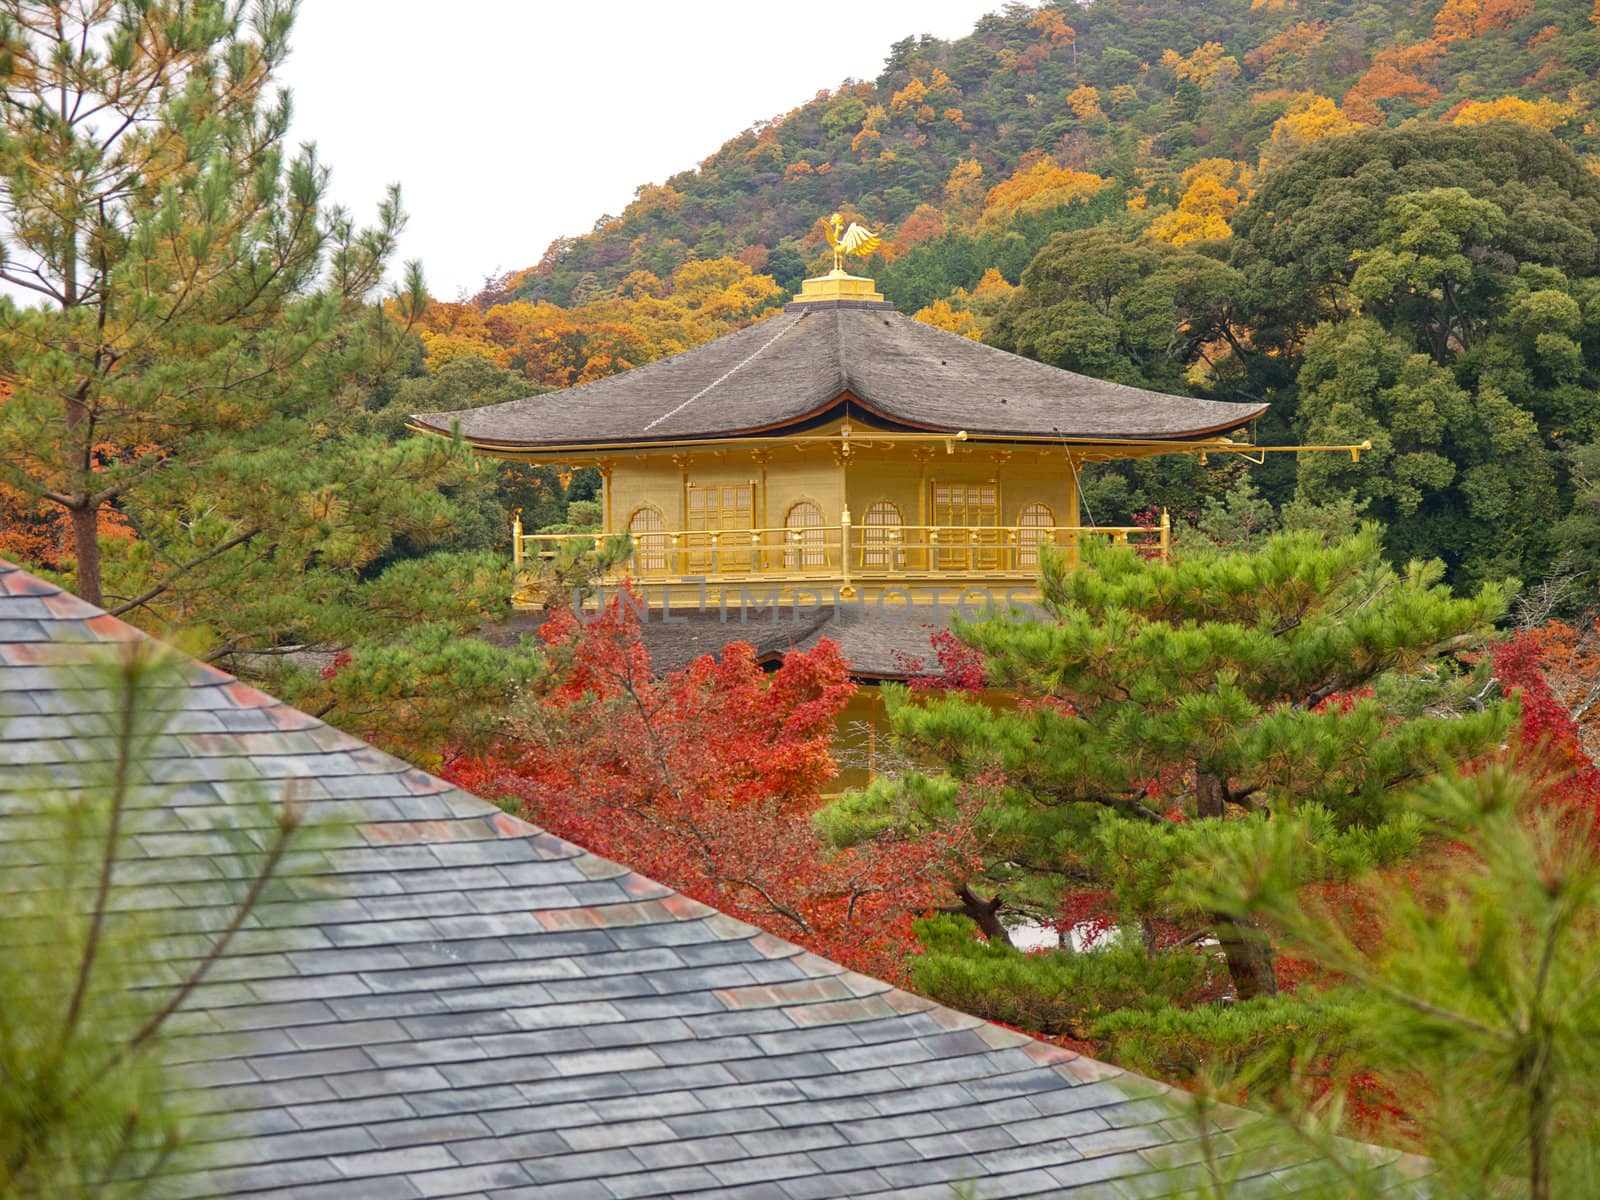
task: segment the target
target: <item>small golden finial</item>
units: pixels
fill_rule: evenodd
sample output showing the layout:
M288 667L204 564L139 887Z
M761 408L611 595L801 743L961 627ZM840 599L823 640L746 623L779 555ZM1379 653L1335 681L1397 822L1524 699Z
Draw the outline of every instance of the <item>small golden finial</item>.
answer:
M866 258L881 244L881 236L872 233L860 224L853 222L841 233L843 226L843 215L836 211L829 218L825 226L827 239L834 252L834 272L843 273L843 257L848 254Z
M800 291L795 298L796 303L849 300L883 304L883 297L874 290L873 280L848 274L843 265L845 256L868 257L882 244L882 238L858 223L852 222L846 227L842 213L834 212L823 223L824 232L833 251L833 269L824 276L804 280Z

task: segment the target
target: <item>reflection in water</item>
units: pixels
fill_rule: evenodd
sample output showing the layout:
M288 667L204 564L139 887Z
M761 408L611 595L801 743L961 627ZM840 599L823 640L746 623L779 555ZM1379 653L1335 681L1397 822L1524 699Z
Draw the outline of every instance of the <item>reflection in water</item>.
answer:
M838 768L837 775L823 788L826 795L866 786L875 775L885 770L884 755L891 752L888 737L888 721L881 688L869 683L860 686L837 717L833 753Z
M832 750L839 772L823 788L824 795L834 795L850 789L864 787L878 775L899 775L909 770L938 771L939 763L907 754L893 744L882 688L875 683L862 683L836 719L836 731ZM996 710L1015 705L1015 696L1009 692L989 690L977 695L983 703Z

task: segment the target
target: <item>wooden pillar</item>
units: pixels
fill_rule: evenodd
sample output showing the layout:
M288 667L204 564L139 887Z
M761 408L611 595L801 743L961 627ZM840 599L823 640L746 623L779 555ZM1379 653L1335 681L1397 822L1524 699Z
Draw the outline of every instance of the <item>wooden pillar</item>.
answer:
M848 468L853 449L850 443L851 427L847 420L840 426L840 439L834 448L834 460L838 468L839 482L839 504L841 537L840 556L840 567L843 579L842 593L848 598L854 594L849 575L851 516L849 508L848 479L849 473Z
M670 551L669 569L672 574L681 575L688 573L688 559L685 553L685 543L689 540L684 532L688 527L688 514L689 468L693 460L689 454L672 455L671 461L680 469L680 505L676 528L669 541Z
M764 530L771 528L768 495L768 466L774 458L773 451L766 449L756 449L751 452L752 459L759 469L757 493L754 502L756 506L755 520L756 528ZM763 572L769 569L767 550L767 534L760 534L758 543L754 569Z
M1076 530L1081 526L1079 476L1080 463L1076 455L1068 451L1069 474L1067 479L1068 501L1065 512L1066 523L1074 531L1068 535L1068 558L1071 565L1076 566L1079 560L1079 548L1080 538Z
M686 454L672 455L671 462L680 469L680 505L676 528L681 531L687 529L688 509L687 499L689 486L688 473L693 460L691 456Z
M604 459L599 462L598 468L602 481L601 487L603 512L602 517L602 529L607 536L617 533L614 520L612 489L612 477L616 464L615 459Z
M931 570L932 556L928 545L929 537L926 527L929 523L929 490L928 467L936 452L930 448L920 447L912 451L919 466L918 489L917 526L923 527L918 534L921 543L920 558L916 568L925 571Z

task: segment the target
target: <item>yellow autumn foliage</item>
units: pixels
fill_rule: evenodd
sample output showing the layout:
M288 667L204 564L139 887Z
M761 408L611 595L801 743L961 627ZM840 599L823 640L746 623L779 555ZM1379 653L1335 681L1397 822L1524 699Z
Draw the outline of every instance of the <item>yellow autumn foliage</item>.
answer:
M1364 126L1350 119L1332 99L1310 92L1302 93L1291 102L1285 115L1275 122L1268 143L1264 146L1259 165L1263 171L1279 163L1304 146L1325 138L1344 136L1361 130Z
M1239 189L1226 186L1212 174L1201 174L1193 178L1174 212L1155 217L1149 231L1154 238L1180 247L1192 241L1228 238L1232 233L1229 221L1237 209L1240 197Z
M1213 40L1199 45L1187 59L1169 48L1161 57L1161 65L1172 70L1180 80L1194 82L1203 89L1210 89L1213 85L1236 78L1242 72L1238 60L1227 53L1223 45Z
M982 330L975 316L971 312L956 310L947 299L939 299L917 311L913 318L922 323L978 341L982 340Z
M979 341L1015 289L995 268L989 268L970 292L963 288L957 288L950 297L934 301L913 315L917 321Z
M1080 84L1067 98L1067 102L1076 117L1082 120L1090 120L1104 116L1101 106L1098 89L1089 84Z
M735 258L689 260L664 281L645 271L632 272L611 296L564 308L547 302L509 301L480 312L472 304L429 303L418 327L430 371L465 354L476 354L513 369L545 387L567 387L671 355L746 325L774 309L785 298L773 280Z
M950 172L943 189L944 206L955 219L966 221L975 220L982 210L986 191L981 164L975 159L961 159Z
M1579 114L1578 105L1559 103L1543 96L1536 103L1513 96L1505 96L1491 101L1467 101L1456 114L1453 123L1459 125L1475 125L1497 120L1507 120L1549 131L1553 131Z
M990 188L985 198L983 219L986 224L1001 225L1018 213L1040 211L1087 199L1102 189L1108 181L1097 174L1061 167L1051 156L1044 156L1030 167L1021 168L1008 179Z

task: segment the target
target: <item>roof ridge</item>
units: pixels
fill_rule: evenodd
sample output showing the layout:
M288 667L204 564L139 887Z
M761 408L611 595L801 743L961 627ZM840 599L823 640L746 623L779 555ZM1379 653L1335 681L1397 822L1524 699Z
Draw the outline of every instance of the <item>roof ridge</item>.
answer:
M771 346L805 320L809 313L802 310L795 318L770 339L745 358L709 384L670 410L658 416L643 427L642 432L648 433L658 425L674 416L719 386L758 357Z
M757 315L747 324L705 341L684 348L674 353L597 378L560 388L553 388L503 401L453 410L409 414L412 420L426 423L425 418L457 417L490 409L502 409L561 396L569 396L613 382L620 378L638 378L647 374L657 374L661 368L680 363L682 359L732 338L746 334L787 313L785 308L775 308Z

